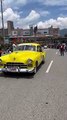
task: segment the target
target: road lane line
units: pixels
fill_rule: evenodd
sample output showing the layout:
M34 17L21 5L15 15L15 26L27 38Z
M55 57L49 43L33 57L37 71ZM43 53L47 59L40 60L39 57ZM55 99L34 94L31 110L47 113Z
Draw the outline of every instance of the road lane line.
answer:
M58 52L55 53L58 54Z
M56 55L60 52L58 51L60 50L56 51Z
M46 71L46 73L48 73L52 65L53 61L54 60L52 60L49 65Z

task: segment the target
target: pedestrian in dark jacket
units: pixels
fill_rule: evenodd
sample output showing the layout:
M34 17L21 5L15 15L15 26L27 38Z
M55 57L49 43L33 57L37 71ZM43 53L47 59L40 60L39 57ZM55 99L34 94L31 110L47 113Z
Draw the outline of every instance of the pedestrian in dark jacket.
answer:
M1 47L0 50L0 57L2 53Z
M65 45L61 44L59 49L60 51L61 57L63 55L64 57L64 46Z

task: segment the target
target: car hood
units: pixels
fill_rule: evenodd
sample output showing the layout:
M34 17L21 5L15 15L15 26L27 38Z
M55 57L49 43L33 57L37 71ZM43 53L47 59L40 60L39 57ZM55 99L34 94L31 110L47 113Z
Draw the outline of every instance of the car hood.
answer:
M38 53L39 52L31 51L16 51L14 52L13 52L9 54L5 55L1 57L0 58L1 58L3 62L25 62L29 59L30 59L34 60Z

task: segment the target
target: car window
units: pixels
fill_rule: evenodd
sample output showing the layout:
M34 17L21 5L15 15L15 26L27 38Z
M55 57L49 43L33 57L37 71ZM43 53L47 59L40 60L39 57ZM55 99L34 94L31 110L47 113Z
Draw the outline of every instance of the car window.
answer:
M27 50L36 51L36 47L32 45L23 45L21 46L17 46L16 50Z
M28 50L35 51L35 46L31 46L27 45L25 50Z
M42 50L41 46L37 46L37 50L38 52L42 52Z

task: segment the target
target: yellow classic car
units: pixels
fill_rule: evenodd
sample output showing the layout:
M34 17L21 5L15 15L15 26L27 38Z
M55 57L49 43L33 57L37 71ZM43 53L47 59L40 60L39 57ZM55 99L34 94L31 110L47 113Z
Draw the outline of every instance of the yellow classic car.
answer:
M44 52L40 44L34 43L22 43L17 45L14 47L14 48L13 52L12 52L8 54L6 54L0 57L0 71L4 72L2 73L11 72L19 72L17 73L21 72L36 73L37 71L37 69L40 64L45 62L46 54L45 50Z

